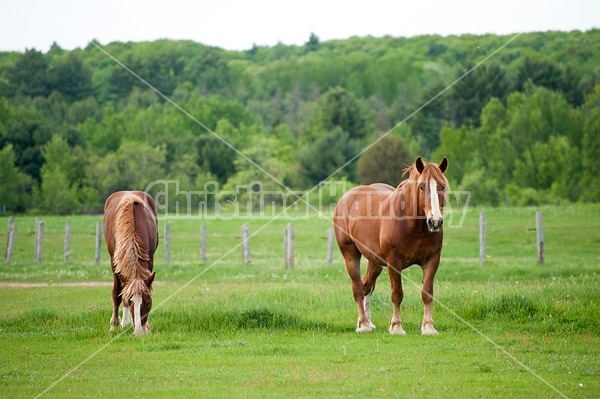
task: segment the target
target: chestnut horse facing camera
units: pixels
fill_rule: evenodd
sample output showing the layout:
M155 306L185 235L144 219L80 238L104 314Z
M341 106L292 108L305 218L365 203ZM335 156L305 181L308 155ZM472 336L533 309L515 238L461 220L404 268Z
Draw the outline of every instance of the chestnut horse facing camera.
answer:
M414 264L421 265L423 272L423 285L421 294L424 305L424 315L421 330L424 335L437 335L432 318L433 280L439 265L443 239L443 220L442 213L448 187L448 182L444 174L449 163L445 157L439 164L424 162L419 156L415 162L403 171L410 176L400 183L397 188L381 183L356 187L345 193L335 207L334 216L335 236L351 280L354 297L358 308L358 320L356 332L370 332L376 327L371 323L370 298L383 267L387 267L391 282L393 312L389 333L404 335L400 315L400 305L403 299L401 271ZM360 261L362 255L368 259L368 266L364 277L361 282Z
M114 282L112 293L113 305L113 312L110 320L111 332L119 323L118 308L123 301L123 318L121 322L122 327L134 323L134 335L143 335L149 332L148 315L152 307L151 291L155 275L152 271L154 254L158 244L157 211L154 201L147 193L140 191L122 191L113 193L106 201L104 216L104 234L111 260Z

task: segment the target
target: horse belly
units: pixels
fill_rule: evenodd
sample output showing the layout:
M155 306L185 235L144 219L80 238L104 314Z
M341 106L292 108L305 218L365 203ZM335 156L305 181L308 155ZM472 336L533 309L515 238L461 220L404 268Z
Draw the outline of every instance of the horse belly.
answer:
M338 243L353 244L364 257L376 263L385 265L385 255L381 249L380 242L380 235L381 223L384 218L389 207L386 201L389 197L389 193L376 190L371 187L359 186L348 191L337 204L334 213L334 223L336 227L336 236Z
M361 225L350 227L350 236L352 241L362 255L369 260L375 263L382 265L386 265L386 257L384 251L381 249L379 231L375 223L370 226L366 226L361 224Z

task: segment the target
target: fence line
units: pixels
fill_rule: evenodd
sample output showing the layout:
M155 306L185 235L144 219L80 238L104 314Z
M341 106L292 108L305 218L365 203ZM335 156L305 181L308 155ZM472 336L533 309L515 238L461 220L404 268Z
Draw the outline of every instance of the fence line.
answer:
M486 216L485 212L481 212L479 221L480 221L479 239L480 245L480 266L484 266L486 257L486 228L487 230Z
M293 223L288 223L283 232L284 254L284 260L286 268L295 268L295 235ZM543 212L536 212L535 216L536 228L536 236L537 258L539 264L543 265L545 261L545 250L543 216ZM487 220L485 212L480 212L479 219L479 265L484 266L487 259ZM38 216L35 221L35 243L34 258L36 263L42 263L44 232L44 221ZM13 257L17 230L14 224L14 217L9 215L8 222L5 261L11 264ZM250 237L250 227L248 223L244 223L241 228L242 260L245 265L251 263ZM72 250L72 224L68 220L65 225L63 262L68 264ZM334 227L329 227L326 231L326 262L329 264L333 263L335 240ZM98 265L101 261L101 253L103 249L103 223L97 221L95 239L95 261ZM164 232L164 263L169 264L171 260L171 240L172 236L171 225L165 223ZM207 255L207 226L203 224L200 228L200 260L205 264ZM528 232L535 229L529 227Z
M544 265L544 241L543 220L543 216L542 212L536 212L536 238L538 261L540 265Z
M331 227L327 229L327 263L330 264L333 262L333 257L334 237L334 231L333 227Z
M69 261L70 252L71 232L71 225L70 221L66 221L65 231L65 235L64 248L63 259L64 263L68 263Z
M206 224L201 226L201 230L200 243L201 241L200 248L200 255L201 261L202 263L206 263L206 258L207 238L207 228Z
M246 223L242 225L242 258L244 264L248 264L251 262L250 241L249 242L250 235L249 228L249 224Z
M96 224L96 228L95 255L95 263L98 264L101 262L102 240L103 230L103 223L101 222L97 222Z
M10 215L8 223L7 240L6 248L5 259L7 263L11 263L12 259L12 256L14 248L15 237L16 233L16 229L14 225L14 217Z
M290 269L294 268L294 227L292 223L289 223L286 227L284 231L284 238L285 256L285 260L286 268Z
M43 235L44 225L42 219L39 217L36 218L35 241L35 250L34 257L36 263L41 263L42 259L43 239Z
M169 224L165 224L164 231L164 260L166 264L170 264L171 242L170 244L171 238L171 227Z

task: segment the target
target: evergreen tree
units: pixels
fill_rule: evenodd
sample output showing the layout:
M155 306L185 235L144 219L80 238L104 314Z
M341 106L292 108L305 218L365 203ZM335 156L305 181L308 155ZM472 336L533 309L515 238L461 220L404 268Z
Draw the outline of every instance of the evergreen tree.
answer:
M448 116L455 127L459 127L463 125L478 127L479 123L479 117L483 108L493 96L504 102L509 92L509 84L504 69L495 64L488 65L484 64L475 69L458 82L454 87L450 97L448 99L451 105L449 106L450 112Z
M389 134L362 155L358 162L358 180L360 184L368 184L381 182L389 184L396 187L403 178L403 170L414 161L415 155L410 153L408 146L399 137Z
M48 71L49 62L46 56L42 53L34 49L27 49L24 53L20 54L14 65L7 67L6 74L11 94L13 95L38 96L46 96L50 93Z
M584 131L582 152L583 174L582 181L581 194L583 201L598 202L600 198L600 115L600 86L596 86L595 90L587 99L582 109L585 120L583 129Z
M332 174L334 174L333 178L338 179L345 177L349 180L356 181L356 162L352 162L346 165L348 161L358 154L360 147L357 141L351 139L350 135L338 127L331 132L324 135L313 144L306 147L301 150L298 157L300 169L299 172L303 180L305 187L310 187L317 184L326 179Z
M322 129L329 132L338 127L348 134L351 139L362 139L367 133L367 122L364 111L354 96L341 87L336 87L323 94L319 100L320 120Z
M76 158L72 150L63 138L57 135L53 137L51 141L43 147L42 152L45 162L41 170L41 204L39 204L42 209L49 212L59 214L68 214L73 212L74 208L79 205L78 196L78 182L74 181L73 177L76 173Z
M553 62L547 59L534 59L526 55L518 69L518 73L515 85L515 89L520 91L525 89L526 82L530 80L534 85L544 87L554 91L560 91L564 84L563 79L563 74L561 68Z
M309 39L305 44L305 49L306 47L307 52L317 51L319 48L320 41L317 35L311 32Z
M54 90L60 92L68 99L72 101L80 100L92 94L91 72L83 63L80 57L75 52L71 52L64 58L59 60L48 72L48 85L50 91Z
M4 148L0 149L0 212L5 212L24 211L29 203L29 196L26 191L31 190L32 183L32 179L28 176L20 172L15 163L16 159L12 145L8 144Z

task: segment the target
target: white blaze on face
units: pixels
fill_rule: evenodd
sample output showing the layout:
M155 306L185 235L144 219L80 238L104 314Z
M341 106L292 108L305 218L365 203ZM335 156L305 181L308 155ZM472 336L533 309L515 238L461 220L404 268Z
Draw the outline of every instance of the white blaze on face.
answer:
M442 217L439 203L439 199L437 191L437 182L432 178L429 182L431 205L431 210L432 214L431 218L435 221L439 221Z
M145 332L141 324L141 309L142 299L140 295L134 295L132 299L132 301L134 305L134 313L133 317L134 321L134 334L137 335L143 335Z

